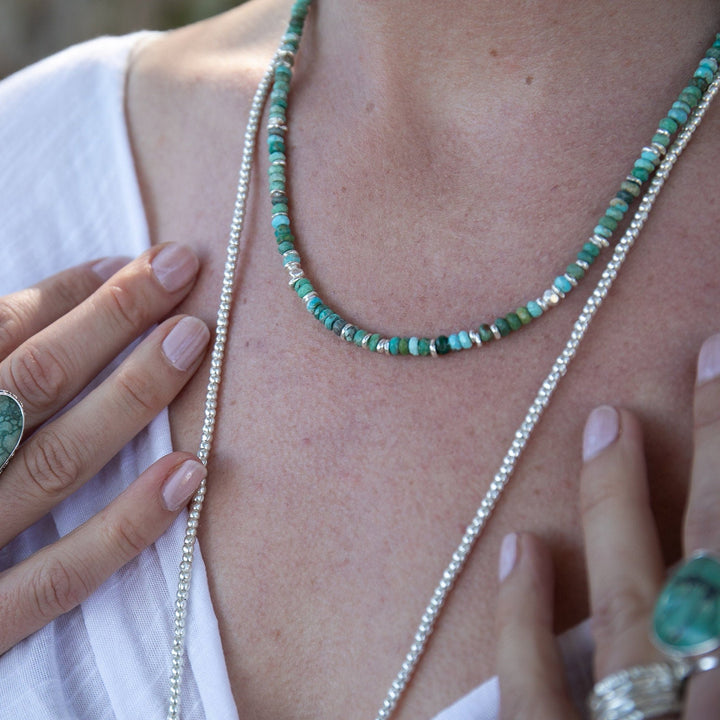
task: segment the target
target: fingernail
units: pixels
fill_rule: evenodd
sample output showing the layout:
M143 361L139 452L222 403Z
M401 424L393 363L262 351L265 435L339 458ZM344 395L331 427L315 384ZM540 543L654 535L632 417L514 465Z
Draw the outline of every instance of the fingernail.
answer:
M502 542L499 556L498 571L499 581L503 582L512 570L515 564L517 556L517 534L511 533L504 537Z
M95 274L99 276L104 283L106 281L111 277L119 270L130 262L131 258L127 257L109 257L101 260L94 264L91 268Z
M697 380L697 384L701 384L720 376L720 334L716 334L705 341L702 346L698 357Z
M608 406L600 406L591 412L586 422L583 435L583 460L587 462L606 448L617 438L619 429L619 416L615 408Z
M174 292L186 286L196 275L199 264L197 257L188 247L176 244L172 244L163 248L153 259L151 264L154 274L163 287L169 292Z
M165 507L170 511L177 511L185 505L196 491L207 474L206 468L197 460L187 460L176 471L167 478L162 490L162 497Z
M179 321L162 342L162 349L165 355L172 365L182 371L188 370L194 363L207 345L210 335L208 328L202 321L194 317L186 317Z

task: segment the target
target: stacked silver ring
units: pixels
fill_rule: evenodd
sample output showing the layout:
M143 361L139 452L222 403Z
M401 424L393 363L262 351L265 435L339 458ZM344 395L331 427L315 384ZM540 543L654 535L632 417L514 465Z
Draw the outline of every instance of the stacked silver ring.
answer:
M642 720L681 713L683 705L683 687L686 680L693 670L695 663L688 660L673 660L628 668L609 675L596 684L589 698L591 717L595 720Z

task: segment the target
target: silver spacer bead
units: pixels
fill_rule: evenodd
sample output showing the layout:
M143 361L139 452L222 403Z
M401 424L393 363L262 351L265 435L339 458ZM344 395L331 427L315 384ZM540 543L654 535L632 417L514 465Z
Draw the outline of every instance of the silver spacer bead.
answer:
M362 348L363 348L367 349L369 344L370 339L372 334L371 333L367 333L363 338L361 344Z
M435 339L431 339L429 344L430 350L430 355L433 357L437 357L436 343Z
M554 292L558 297L558 301L565 298L565 293L559 288L554 284L553 284L550 289L545 292Z
M579 259L575 259L575 264L576 264L584 270L587 271L589 270L590 266L588 263L583 260Z
M348 337L351 330L353 337L357 328L350 323L348 323L342 328L340 337L349 342L352 338Z
M318 297L317 293L314 291L312 291L305 295L302 299L306 306L312 298L314 298Z
M608 247L609 243L607 239L597 234L593 234L589 239L589 241L596 246L601 249Z
M482 341L477 331L473 330L468 330L468 334L473 344L478 347L482 347Z
M555 306L560 302L562 296L553 285L553 287L545 291L542 298L547 308Z
M626 181L631 182L635 184L639 187L643 186L642 185L642 181L638 178L632 175L629 175L625 177Z
M495 338L498 340L502 339L502 335L497 327L494 323L493 323L489 325L489 326Z
M577 287L578 282L575 278L570 275L566 273L565 275L564 273L564 278L568 280L568 281L573 287Z

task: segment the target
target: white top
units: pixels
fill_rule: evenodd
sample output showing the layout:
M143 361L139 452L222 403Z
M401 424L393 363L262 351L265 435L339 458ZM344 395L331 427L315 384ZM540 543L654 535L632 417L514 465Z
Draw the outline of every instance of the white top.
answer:
M103 38L76 46L0 82L0 295L27 286L63 268L102 256L137 255L149 247L150 239L130 148L124 109L125 78L130 50L149 33L141 33L119 38ZM0 719L73 720L80 717L95 720L162 720L166 715L174 595L186 515L182 514L169 531L155 544L113 576L81 606L48 625L0 657ZM100 510L153 462L172 450L167 412L163 412L90 482L4 548L0 548L0 572L73 529ZM187 661L183 678L182 713L184 720L238 719L200 551L196 553L187 627ZM437 716L434 720L493 720L497 717L498 686L494 678ZM572 668L587 680L586 664L572 663ZM582 642L582 654L588 655L587 643Z

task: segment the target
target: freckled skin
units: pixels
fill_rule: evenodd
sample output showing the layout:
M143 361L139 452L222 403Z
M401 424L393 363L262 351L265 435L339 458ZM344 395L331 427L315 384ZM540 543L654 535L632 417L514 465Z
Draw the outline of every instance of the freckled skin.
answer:
M207 505L199 533L235 696L246 718L289 720L371 717L399 666L424 607L533 397L567 337L585 295L579 288L552 313L497 344L434 361L379 357L349 346L320 327L287 288L269 225L263 136L246 223ZM476 17L452 28L443 2L424 6L422 21L444 28L442 34L373 15L348 37L331 25L337 13L392 11L377 4L344 5L324 4L304 40L291 93L292 213L305 267L319 293L355 325L429 337L509 311L540 292L573 257L649 136L707 45L708 16L720 23L717 6L706 2L677 13L670 3L624 7L643 21L617 22L612 37L565 32L562 46L521 32L517 17L489 40ZM715 242L720 206L707 200L720 151L720 113L710 114L674 173L644 232L524 454L517 473L458 584L396 720L430 717L494 672L496 561L501 537L510 530L534 530L551 545L558 568L556 626L562 630L587 615L577 495L581 426L591 407L607 402L637 411L644 423L653 500L668 562L677 557L690 447L689 404L697 349L717 323L719 258ZM129 85L128 116L154 243L172 239L196 246L204 262L197 286L181 309L212 322L248 102L286 20L287 4L255 2L209 23L163 38L138 56ZM207 377L200 371L170 411L176 447L195 447ZM667 23L669 14L686 42L669 52L655 42L646 22ZM623 28L647 27L629 57ZM453 40L477 29L475 54ZM490 3L482 10L503 12L505 4ZM477 13L476 2L463 5L463 13ZM600 276L597 264L586 287Z

